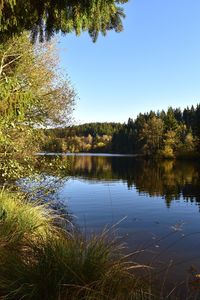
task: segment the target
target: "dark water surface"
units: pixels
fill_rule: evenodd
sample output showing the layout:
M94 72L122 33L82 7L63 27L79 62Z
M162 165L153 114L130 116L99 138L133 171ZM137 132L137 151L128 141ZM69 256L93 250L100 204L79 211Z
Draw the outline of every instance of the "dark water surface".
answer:
M106 225L111 226L122 220L117 226L118 233L131 252L139 248L146 250L137 258L139 260L154 261L161 267L167 264L175 264L172 268L173 276L177 281L187 274L189 267L194 266L199 272L200 262L200 163L188 161L151 161L128 156L76 155L62 158L70 161L70 169L69 176L57 192L57 196L63 200L69 212L74 216L73 220L86 234L101 231Z

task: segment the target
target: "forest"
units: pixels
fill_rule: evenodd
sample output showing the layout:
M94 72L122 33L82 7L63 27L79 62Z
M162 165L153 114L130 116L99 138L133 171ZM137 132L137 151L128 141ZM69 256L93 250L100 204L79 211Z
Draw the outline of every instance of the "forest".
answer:
M195 107L193 106L182 109L169 107L167 111L155 112L152 111L144 114L139 114L135 120L129 118L127 124L113 123L91 123L63 128L46 129L44 132L45 136L45 142L42 148L43 151L56 152L104 152L130 154L138 154L150 157L161 157L165 158L184 157L190 158L199 156L200 138L200 104Z
M200 105L195 106L197 107L192 106L183 110L179 108L174 109L170 106L167 111L155 112L152 111L144 114L139 114L135 120L129 119L127 123L123 125L123 128L113 135L112 142L112 149L114 152L127 153L133 153L142 154L148 156L159 156L167 158L180 157L189 157L198 155L200 143Z
M45 137L44 140L45 142L42 146L41 151L50 152L111 152L111 146L112 136L122 128L122 124L118 123L101 123L97 122L95 123L90 123L79 125L74 125L70 127L60 128L46 129L42 131Z

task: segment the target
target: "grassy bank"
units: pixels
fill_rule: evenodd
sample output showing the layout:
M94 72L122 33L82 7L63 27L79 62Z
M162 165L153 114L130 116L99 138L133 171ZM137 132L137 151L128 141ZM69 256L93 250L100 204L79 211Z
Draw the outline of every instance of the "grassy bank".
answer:
M99 236L95 236L88 240L84 239L80 234L73 232L68 232L56 227L55 216L52 210L43 205L27 202L21 194L13 194L3 191L0 196L0 299L49 299L120 299L146 299L148 293L144 284L134 274L134 269L142 267L131 261L131 257L127 256L123 257L121 246L117 244L115 240L108 238L106 231Z
M0 299L4 299L17 300L21 299L42 300L68 300L66 299L79 300L133 300L182 299L184 298L175 296L175 288L165 293L163 289L164 283L156 286L152 271L149 267L137 264L133 261L134 255L123 255L124 248L113 237L108 230L97 236L86 239L79 233L74 230L66 231L56 224L60 223L56 218L61 218L50 208L39 203L28 202L24 196L20 193L16 194L3 190L0 194ZM193 295L183 299L195 299Z

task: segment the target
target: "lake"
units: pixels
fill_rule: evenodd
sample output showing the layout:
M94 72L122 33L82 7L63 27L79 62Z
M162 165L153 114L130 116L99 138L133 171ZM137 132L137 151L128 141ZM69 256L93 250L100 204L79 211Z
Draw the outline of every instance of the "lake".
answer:
M126 245L126 251L131 252L140 249L145 251L135 257L137 261L150 262L161 270L170 264L169 277L178 281L188 274L191 267L199 271L200 263L200 162L167 160L161 161L146 160L141 158L126 156L76 154L68 156L62 155L63 162L68 160L70 167L67 176L56 189L56 197L63 202L67 210L72 216L73 222L87 235L94 232L101 232L105 226L111 227L116 224L117 234Z

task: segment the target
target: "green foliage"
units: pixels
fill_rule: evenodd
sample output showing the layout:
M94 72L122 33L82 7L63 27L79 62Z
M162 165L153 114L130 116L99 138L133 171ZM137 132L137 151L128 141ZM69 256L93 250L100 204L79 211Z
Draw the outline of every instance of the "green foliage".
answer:
M199 122L200 118L200 105L197 105L195 109L192 105L191 109L187 108L183 112L179 109L173 109L170 107L166 112L162 111L156 113L151 111L150 113L144 114L139 114L135 121L129 119L127 124L124 124L123 127L113 134L112 141L112 151L120 153L129 153L142 154L148 156L161 156L166 158L183 157L189 157L196 156L200 148L200 130L199 132L200 124Z
M68 80L58 71L57 66L58 61L56 51L55 44L51 43L47 44L33 46L31 43L27 34L24 34L19 37L9 39L6 43L0 44L0 117L3 118L4 123L8 124L13 127L21 123L32 124L60 123L64 117L63 112L68 113L75 98L75 94Z
M32 171L32 162L34 159L33 154L39 150L39 144L44 136L41 131L36 131L34 128L42 125L66 123L70 115L75 97L75 93L69 81L63 77L57 68L57 59L54 42L40 45L32 45L27 34L24 34L17 38L11 38L4 43L0 45L0 143L0 173L3 178L16 178L27 174L27 171Z
M57 1L59 0L51 1L47 0L43 1L30 0L26 1L1 0L0 5L0 34L2 41L14 34L20 34L25 30L32 30L32 37L34 40L39 36L42 42L44 38L48 39L57 32L61 32L65 34L70 32L74 32L78 35L83 31L88 31L94 41L96 40L99 32L105 35L107 31L113 29L117 32L122 31L123 27L122 22L122 18L124 18L124 13L122 7L117 5L127 3L129 0L100 0L82 1L65 0Z
M12 193L2 190L0 196L1 225L0 228L0 240L1 248L4 241L8 243L9 245L21 243L21 242L26 240L26 234L28 238L33 239L40 234L46 235L46 233L51 231L51 224L53 224L54 217L53 212L49 211L42 205L36 203L32 203L28 202L22 194L18 193Z
M140 139L143 140L144 145L142 150L144 154L149 155L158 153L160 151L161 147L163 132L164 129L163 122L162 120L155 116L152 116L154 117L148 119L148 120L144 125L143 129L140 135Z
M57 128L49 129L45 130L45 133L49 136L53 136L59 138L64 138L70 136L77 136L81 137L82 136L87 137L91 136L93 138L97 136L101 136L106 135L110 136L111 135L122 127L122 123L107 122L101 123L98 122L94 123L88 123L80 125L74 125L69 127L61 128Z
M110 150L111 136L104 135L102 136L97 136L93 138L89 135L85 137L86 136L67 136L64 138L58 138L55 136L50 135L46 138L43 143L41 147L41 151L58 153L67 152L71 152L75 153L82 152L109 152Z
M170 107L166 112L162 111L156 113L152 111L146 114L140 114L134 121L129 118L127 124L113 123L91 123L63 128L58 128L45 130L44 133L47 137L42 150L52 152L104 152L125 153L140 154L148 156L159 156L167 158L184 157L189 157L196 156L200 148L200 135L199 131L200 105L195 108L193 107L185 109L183 112L179 109L173 109Z
M88 123L85 124L63 128L46 129L43 131L46 137L42 146L42 151L51 152L111 152L111 140L113 133L118 131L122 126L120 123Z
M156 113L152 111L146 114L139 114L135 120L129 119L127 124L113 123L91 123L63 128L58 128L43 130L46 137L45 142L42 147L42 151L53 152L105 152L141 154L147 156L159 156L167 158L199 156L197 154L200 148L199 118L200 104L197 107L187 108L183 112L179 109L173 109L170 107L166 112L162 111Z

